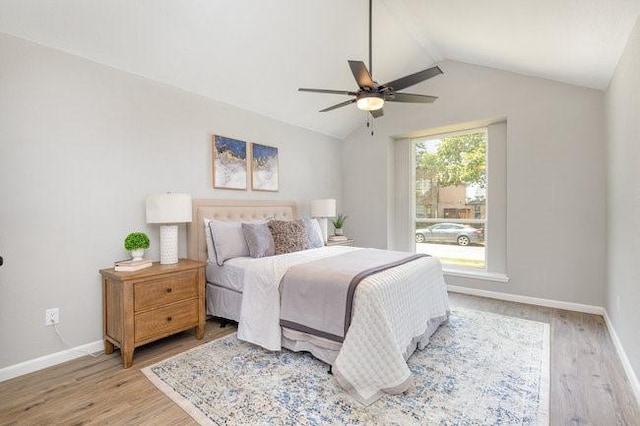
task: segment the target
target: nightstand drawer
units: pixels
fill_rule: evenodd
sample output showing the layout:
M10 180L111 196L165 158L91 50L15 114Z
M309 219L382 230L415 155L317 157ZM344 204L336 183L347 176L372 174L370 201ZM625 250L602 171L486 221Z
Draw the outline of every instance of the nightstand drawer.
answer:
M135 322L134 341L138 343L151 338L155 339L161 336L173 334L173 332L190 326L198 322L198 299L195 298L147 312L140 313L135 315Z
M194 270L181 273L177 273L154 280L139 282L135 283L134 288L134 298L135 302L134 311L138 311L168 304L197 296L197 282L196 277L197 271Z

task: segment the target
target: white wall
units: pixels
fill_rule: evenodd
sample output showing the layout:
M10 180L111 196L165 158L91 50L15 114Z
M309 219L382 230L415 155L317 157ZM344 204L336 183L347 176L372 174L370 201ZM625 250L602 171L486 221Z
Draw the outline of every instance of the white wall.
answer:
M640 186L637 182L640 178L640 77L640 20L638 20L618 65L605 97L607 124L608 160L608 181L607 194L608 265L606 309L637 378L640 377L640 334L637 329L640 324L640 265L638 258L640 251Z
M606 245L605 224L605 158L603 92L452 61L445 61L440 65L445 74L406 91L432 94L440 97L436 103L428 105L392 104L385 107L385 116L375 121L375 141L364 126L348 136L344 149L343 165L345 212L350 215L347 231L361 245L385 248L393 241L391 217L387 207L393 205L394 174L391 150L392 137L431 128L502 117L507 118L507 267L510 283L502 283L448 276L449 284L548 299L600 306L604 306Z
M0 368L63 350L52 328L44 328L44 309L60 307L61 331L73 346L99 341L102 336L101 295L99 270L126 256L121 242L128 232L138 229L148 232L152 240L151 258L158 259L158 228L144 223L144 199L147 194L168 191L187 191L197 198L252 198L296 200L302 214L308 214L308 200L319 197L341 197L341 172L335 161L340 155L341 141L279 122L54 50L0 34L0 200L0 253L6 262L0 269ZM280 191L276 193L214 190L212 186L211 137L214 133L279 147L280 163ZM181 225L181 257L186 255L185 229Z

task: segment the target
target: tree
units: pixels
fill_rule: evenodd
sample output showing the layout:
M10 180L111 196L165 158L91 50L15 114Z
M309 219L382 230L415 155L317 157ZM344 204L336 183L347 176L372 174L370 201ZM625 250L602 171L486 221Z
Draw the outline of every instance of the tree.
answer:
M482 188L486 187L487 180L486 175L486 146L485 133L479 132L453 136L444 136L436 152L431 152L423 147L416 148L418 171L422 176L429 177L437 182L438 187L478 184Z

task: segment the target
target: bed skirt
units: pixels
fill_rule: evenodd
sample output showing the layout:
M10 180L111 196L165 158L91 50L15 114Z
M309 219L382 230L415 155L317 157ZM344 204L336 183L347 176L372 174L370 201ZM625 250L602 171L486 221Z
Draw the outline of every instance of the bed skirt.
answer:
M240 320L241 305L242 299L242 293L223 287L207 282L206 287L206 315L216 317L227 319L237 322Z
M316 358L332 366L339 353L343 344L327 339L299 331L286 328L282 328L282 346L294 352L309 352ZM206 289L206 315L239 322L240 316L242 293L207 282ZM422 349L429 343L429 339L442 323L447 320L448 315L430 321L423 335L414 338L403 354L406 361L417 348Z

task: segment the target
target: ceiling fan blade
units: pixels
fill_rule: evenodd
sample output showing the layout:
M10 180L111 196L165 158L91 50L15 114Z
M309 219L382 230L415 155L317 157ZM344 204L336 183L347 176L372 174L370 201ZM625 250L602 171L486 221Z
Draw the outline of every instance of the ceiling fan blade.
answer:
M437 66L400 78L387 83L381 86L385 88L388 88L393 91L398 91L403 89L414 85L443 73L441 69Z
M299 88L298 91L307 92L317 93L332 94L336 94L354 96L356 95L356 92L339 90L321 89L303 88Z
M355 98L350 100L342 102L326 108L322 110L319 111L321 112L325 112L333 110L356 102L356 100Z
M432 103L439 98L434 96L415 94L403 93L394 93L389 95L385 96L385 101L392 102L397 102L420 103Z
M365 65L362 61L357 61L349 60L348 62L355 79L358 85L361 89L368 88L372 89L377 87Z
M373 118L377 118L382 116L384 115L384 111L381 107L381 109L370 111L370 112L373 117Z

